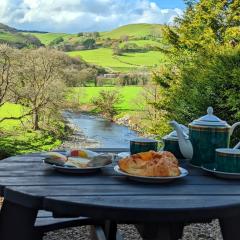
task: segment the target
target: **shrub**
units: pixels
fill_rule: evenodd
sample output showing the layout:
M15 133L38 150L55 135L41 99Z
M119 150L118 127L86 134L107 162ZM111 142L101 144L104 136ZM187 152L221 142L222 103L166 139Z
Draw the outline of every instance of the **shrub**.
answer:
M62 42L64 42L64 41L63 37L59 37L55 38L55 39L51 41L49 45L52 46L57 45Z
M117 105L121 103L122 101L122 97L118 91L116 90L108 91L110 90L102 90L99 92L99 96L96 97L92 99L92 103L96 106L97 110L111 120L113 119L114 115L118 114L117 113Z

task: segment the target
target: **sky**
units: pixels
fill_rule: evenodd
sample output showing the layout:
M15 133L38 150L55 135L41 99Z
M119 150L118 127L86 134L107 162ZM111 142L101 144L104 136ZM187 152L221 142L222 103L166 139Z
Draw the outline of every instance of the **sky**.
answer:
M54 32L60 32L73 33L91 31L107 31L118 27L124 25L132 23L150 23L173 24L174 17L181 16L184 10L184 5L183 0L0 0L0 22L19 29L26 30L34 30Z

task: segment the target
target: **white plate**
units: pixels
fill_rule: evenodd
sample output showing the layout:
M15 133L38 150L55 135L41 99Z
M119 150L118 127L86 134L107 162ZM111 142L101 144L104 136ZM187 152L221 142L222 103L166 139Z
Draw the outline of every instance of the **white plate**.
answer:
M110 165L109 164L102 166L95 167L79 168L67 166L61 166L53 164L48 163L43 160L43 161L46 165L50 166L56 170L63 173L80 174L91 173L96 172L105 167L106 166Z
M151 183L163 183L172 181L177 179L182 178L188 175L188 171L186 169L179 167L179 169L181 173L179 176L171 177L154 177L138 176L129 174L121 170L119 166L117 164L114 168L115 172L116 172L129 178L135 181Z

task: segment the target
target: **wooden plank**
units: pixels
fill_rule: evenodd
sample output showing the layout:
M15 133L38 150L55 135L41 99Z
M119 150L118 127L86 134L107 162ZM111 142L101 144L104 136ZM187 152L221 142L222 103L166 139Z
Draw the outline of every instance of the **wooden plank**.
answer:
M131 221L135 223L143 221L187 221L205 221L207 219L231 216L240 213L240 196L194 196L133 196L122 196L118 197L112 196L97 197L97 196L88 197L82 196L72 197L62 196L60 197L49 197L44 199L44 208L48 210L50 209L59 214L78 214L84 216L114 220Z
M26 175L18 176L10 176L6 177L2 176L0 178L0 186L43 186L50 185L48 186L54 185L52 186L59 185L91 185L96 184L94 185L122 184L122 185L129 184L134 184L134 182L126 179L124 176L114 175L100 175L100 173L96 174L86 175L73 175L55 174L55 172L52 174L47 174L43 176L24 176ZM240 185L240 180L227 181L223 179L216 178L208 176L203 177L197 176L189 176L184 179L168 184L169 188L173 184L199 185ZM136 182L135 185L142 185ZM149 184L146 185L149 186Z
M103 206L123 208L139 208L160 209L182 209L180 208L189 209L202 207L203 208L207 208L211 206L226 206L229 204L240 204L240 195L234 196L224 196L205 195L201 196L177 195L165 195L161 196L151 195L138 195L136 196L74 196L56 196L52 197L50 196L44 199L44 205L46 206L54 203L61 205L61 201L70 202L68 203L78 204Z
M11 189L17 192L27 194L38 197L47 196L59 196L63 195L70 196L125 196L147 195L151 196L154 195L170 195L174 196L181 195L194 195L198 196L207 195L228 195L232 196L236 195L238 197L240 194L240 190L239 185L229 185L227 187L220 185L214 185L214 187L210 185L196 185L174 184L170 186L166 185L158 186L160 185L129 184L124 185L120 184L118 185L114 184L104 185L59 185L53 186L17 186L7 187L7 189Z

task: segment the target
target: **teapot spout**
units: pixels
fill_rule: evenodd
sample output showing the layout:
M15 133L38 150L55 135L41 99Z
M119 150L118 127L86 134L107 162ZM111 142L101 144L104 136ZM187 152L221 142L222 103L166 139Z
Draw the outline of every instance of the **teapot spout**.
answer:
M171 121L170 124L176 130L178 137L179 147L182 154L186 159L191 159L193 156L193 148L191 143L186 134L181 127L180 124L175 121Z

